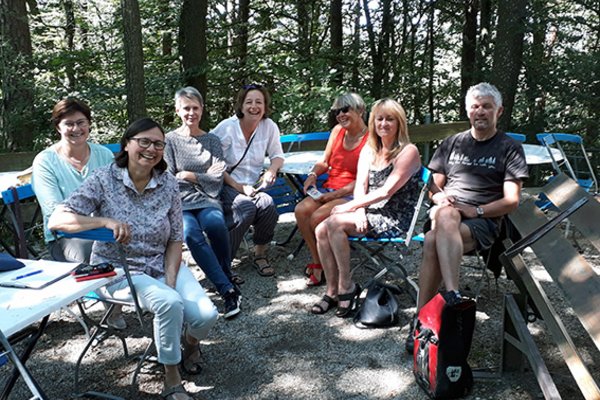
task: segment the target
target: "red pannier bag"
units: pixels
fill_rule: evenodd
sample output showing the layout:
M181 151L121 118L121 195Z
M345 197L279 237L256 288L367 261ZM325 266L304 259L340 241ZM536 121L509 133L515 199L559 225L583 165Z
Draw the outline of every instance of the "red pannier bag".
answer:
M413 371L417 382L432 399L451 399L461 397L469 393L473 385L473 378L472 371L467 362L474 330L476 305L474 299L464 298L454 304L448 304L444 296L438 293L435 297L422 307L418 314L418 320L414 334L415 339L413 359Z

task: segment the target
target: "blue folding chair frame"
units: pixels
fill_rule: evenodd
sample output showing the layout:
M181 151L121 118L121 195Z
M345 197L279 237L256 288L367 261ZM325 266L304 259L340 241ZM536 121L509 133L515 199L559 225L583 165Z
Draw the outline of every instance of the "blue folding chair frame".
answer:
M280 142L283 144L289 144L285 152L290 152L295 145L297 145L297 150L301 150L302 143L312 141L325 141L329 140L330 132L316 132L297 134L288 134L280 136Z
M12 187L2 192L3 205L0 214L3 220L2 222L6 224L4 216L8 215L12 226L8 225L8 228L13 232L14 240L14 247L12 248L8 243L2 242L2 246L12 255L19 258L29 258L29 253L36 258L41 257L42 252L35 248L30 240L34 231L42 226L41 219L41 210L38 203L35 204L35 209L26 227L21 207L23 206L20 201L27 200L37 201L31 184L27 184L22 186Z
M566 168L566 173L580 185L585 190L594 194L598 194L599 190L598 180L597 180L594 169L587 155L587 152L584 146L582 137L576 134L558 133L538 133L536 137L540 143L546 147L551 158L553 167L557 174L563 172L562 167ZM578 145L587 168L588 178L583 178L579 176L573 167L565 150L561 142L566 143L573 143ZM556 145L556 147L560 152L563 159L561 162L555 158L552 152L552 145Z
M424 243L424 236L422 233L418 234L414 234L419 215L431 182L432 174L428 168L422 166L421 173L421 177L422 185L409 228L404 237L383 237L377 238L362 236L349 236L349 241L373 263L374 267L368 263L360 264L353 268L352 272L364 265L364 266L377 272L376 278L382 276L388 272L395 272L405 281L410 294L415 301L418 290L418 285L410 278L406 269L402 264L402 260L407 253L412 242ZM383 253L389 243L393 245L399 250L400 258L394 261Z
M83 319L91 326L95 326L96 328L89 338L76 363L74 389L75 393L78 393L78 397L83 397L88 396L113 399L117 397L103 393L91 391L83 393L79 393L79 374L81 363L87 352L98 340L99 335L104 333L108 336L113 335L117 336L121 341L126 359L129 355L125 337L108 325L107 320L117 305L134 306L140 326L144 328L143 317L143 312L136 293L126 259L123 247L119 245L119 256L130 290L131 296L131 300L121 300L109 298L104 298L93 292L84 297L93 301L99 301L110 304L99 322L93 319L87 315L86 310L82 301L77 302ZM111 242L115 242L113 233L110 229L104 228L98 228L74 233L56 232L57 236L69 238L75 238L98 241ZM149 352L154 344L154 337L143 353L133 374L131 384L135 384L143 363L148 357Z

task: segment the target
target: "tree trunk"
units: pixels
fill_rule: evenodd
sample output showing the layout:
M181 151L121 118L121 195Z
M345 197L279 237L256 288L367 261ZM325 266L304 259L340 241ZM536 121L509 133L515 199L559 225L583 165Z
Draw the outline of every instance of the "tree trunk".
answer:
M248 54L248 43L249 37L248 28L250 12L250 0L239 0L238 17L235 26L236 35L234 38L234 56L237 56L239 66L238 70L243 74L247 63ZM246 82L247 77L243 75L237 78L242 82Z
M477 68L479 76L475 77L477 82L481 81L485 77L489 76L490 64L488 60L491 58L491 51L490 46L492 27L493 12L492 7L492 0L480 0L480 19L478 39Z
M184 72L183 80L185 85L192 86L199 90L203 97L206 98L207 88L207 50L206 33L207 21L206 21L208 2L205 0L198 1L188 0L184 0L181 11L180 24L180 53L182 57ZM202 125L204 128L208 119L208 114L203 112Z
M75 30L75 18L72 0L63 0L62 3L65 16L65 37L67 44L67 51L72 55L74 50ZM68 61L65 66L67 81L67 91L70 92L74 91L76 87L75 69L72 61Z
M521 70L523 53L523 40L526 27L526 16L527 0L506 0L499 2L498 17L498 26L493 60L492 81L503 95L504 112L503 116L499 122L499 128L505 130L509 128L511 124L511 117L516 93L519 74Z
M461 99L464 99L468 88L474 84L476 79L476 52L477 30L478 0L466 0L464 4L464 10L465 22L463 26L462 37L461 62ZM459 116L461 120L467 119L466 111L461 101L459 109Z
M344 70L343 59L343 29L342 6L342 0L331 0L330 8L331 30L331 67L334 72L332 78L332 85L340 87L343 83L343 74Z
M433 2L429 5L430 11L428 21L428 38L429 52L428 91L427 95L428 99L428 110L429 120L424 123L431 123L434 119L434 85L435 75L434 71L435 61L435 39L434 41L435 33L435 3Z
M143 53L140 14L138 0L121 0L124 34L124 50L126 69L125 73L127 100L127 107L128 119L130 123L147 115L145 103L145 88L144 84Z
M369 0L363 0L363 6L365 14L366 25L369 41L369 51L372 63L373 78L371 90L371 96L376 99L380 98L382 93L382 89L385 85L387 79L384 75L385 63L385 56L388 52L390 23L391 19L390 12L391 0L382 0L382 28L377 39L375 34L369 8Z
M356 0L354 8L354 13L355 17L353 23L352 57L351 79L351 83L350 87L355 90L359 87L360 83L360 77L359 64L360 54L362 50L361 37L360 14L361 9L360 0Z
M0 145L10 150L17 151L27 150L32 148L35 130L34 119L34 85L31 60L32 54L32 46L25 0L0 0L0 36L1 40L0 53L0 77L2 84L2 104L1 108L2 122L0 129Z

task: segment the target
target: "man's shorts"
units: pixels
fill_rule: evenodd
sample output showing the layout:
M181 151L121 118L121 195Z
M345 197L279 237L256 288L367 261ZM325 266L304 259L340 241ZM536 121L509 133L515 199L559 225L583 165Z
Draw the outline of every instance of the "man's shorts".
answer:
M477 250L485 250L491 247L495 240L500 235L500 218L474 218L460 221L470 229L472 237L477 241Z

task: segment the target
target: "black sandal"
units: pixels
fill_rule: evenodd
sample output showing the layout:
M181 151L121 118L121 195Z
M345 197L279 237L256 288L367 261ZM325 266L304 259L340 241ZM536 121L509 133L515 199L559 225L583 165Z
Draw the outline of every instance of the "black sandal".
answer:
M198 345L198 350L199 358L194 361L189 360L191 355L186 358L184 358L182 354L182 359L180 365L183 372L189 375L199 375L202 371L201 361L202 353Z
M324 295L321 300L317 303L314 304L311 309L311 313L320 315L324 314L334 307L338 305L338 301L332 298L327 295ZM324 308L321 304L321 303L326 303L328 308Z
M355 289L351 292L343 294L338 294L338 302L345 301L350 301L348 307L338 307L336 312L336 316L340 318L345 318L350 317L355 310L357 305L359 296L362 291L361 287L355 283Z
M245 281L240 275L236 273L232 273L230 280L232 284L240 285L244 283L245 283Z

